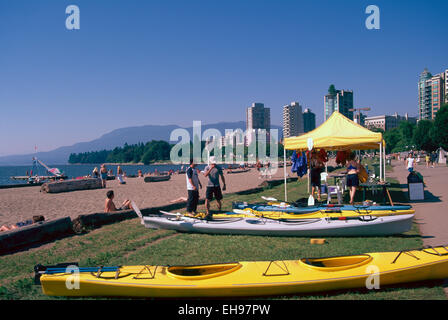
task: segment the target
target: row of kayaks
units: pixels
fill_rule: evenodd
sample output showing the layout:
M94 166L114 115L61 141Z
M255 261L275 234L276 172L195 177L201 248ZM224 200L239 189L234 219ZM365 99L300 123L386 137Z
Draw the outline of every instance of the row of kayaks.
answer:
M161 215L145 216L143 222L147 228L176 230L182 232L190 232L214 234L245 235L275 236L384 236L404 233L411 229L415 211L409 206L351 206L347 205L339 206L324 206L302 207L291 204L272 202L264 204L249 204L236 201L233 205L233 211L224 213L213 214L213 219L209 220L203 219L205 215L201 213L194 215L176 214L165 212Z
M170 266L148 265L101 267L82 267L72 264L49 266L38 265L35 269L36 279L41 285L44 293L51 296L109 296L166 298L232 297L265 296L312 293L351 289L377 289L381 286L448 278L448 246L393 252L380 252L321 258L304 258L296 260L246 261L200 265L180 265ZM142 223L149 228L160 228L202 233L286 236L371 236L388 235L407 231L411 228L414 212L410 206L387 206L365 207L343 206L322 206L311 208L277 202L262 204L233 203L233 212L214 215L210 221L200 215L192 216L164 212L160 215L142 217Z
M355 288L378 289L384 286L405 283L448 278L448 248L442 246L426 249L396 252L379 252L356 255L321 258L307 258L295 260L257 261L246 261L216 264L184 266L164 266L148 265L84 268L73 265L61 265L49 267L35 266L36 278L40 283L45 294L52 296L101 296L154 297L171 298L265 296L312 293Z

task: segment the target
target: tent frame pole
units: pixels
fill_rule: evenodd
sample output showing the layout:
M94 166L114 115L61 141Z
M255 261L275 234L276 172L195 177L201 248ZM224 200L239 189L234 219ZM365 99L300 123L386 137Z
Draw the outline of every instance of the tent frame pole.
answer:
M286 149L284 148L283 162L284 166L283 165L284 179L284 190L285 196L284 194L285 202L287 202L288 201L287 196L287 185L286 168Z
M386 180L386 153L385 146L383 143L383 155L384 159L383 160L384 167L383 178L385 182Z
M380 173L379 171L380 175L380 181L383 181L383 154L382 150L383 152L382 141L380 144Z

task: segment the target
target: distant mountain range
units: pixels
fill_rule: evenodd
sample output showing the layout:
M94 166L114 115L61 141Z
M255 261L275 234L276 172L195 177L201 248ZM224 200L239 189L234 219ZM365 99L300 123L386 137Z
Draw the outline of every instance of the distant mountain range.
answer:
M171 133L174 129L183 128L177 125L144 125L146 126L119 128L103 135L97 139L87 142L77 143L71 146L60 147L54 150L46 152L39 152L36 154L14 155L0 157L0 165L27 165L31 164L33 156L37 156L42 161L48 164L54 165L59 164L67 164L70 153L77 153L104 150L110 150L116 147L121 147L126 143L130 145L140 143L145 143L152 140L163 140L172 143L178 142L169 141ZM243 120L238 122L226 122L204 125L201 128L203 134L205 130L213 128L220 131L224 135L226 129L234 130L239 129L246 130L246 124ZM278 129L280 137L282 134L282 127L273 124L270 129ZM184 128L189 131L191 139L194 137L192 135L193 127Z

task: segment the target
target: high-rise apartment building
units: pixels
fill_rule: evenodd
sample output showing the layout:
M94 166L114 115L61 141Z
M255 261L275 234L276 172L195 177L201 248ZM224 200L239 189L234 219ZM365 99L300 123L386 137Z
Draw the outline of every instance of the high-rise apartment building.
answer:
M247 108L246 113L246 130L259 129L263 129L270 130L270 108L265 108L263 103L253 103L252 106Z
M270 129L270 108L265 108L263 103L253 103L252 106L246 109L246 145L250 145L254 140L258 139L259 134L261 130L266 129L266 136L269 137Z
M338 90L330 91L330 89L328 93L324 98L324 120L326 121L331 115L335 111L337 111L353 121L353 111L348 111L353 108L353 91L345 90Z
M291 137L300 135L304 133L304 123L302 115L302 109L301 105L297 102L292 102L292 103L283 107L283 137Z
M303 116L304 128L304 132L306 133L315 129L316 127L316 117L314 113L310 111L312 110L308 108L304 110Z
M444 103L448 103L448 97L445 95L448 91L448 69L441 73L433 76L426 68L420 75L418 85L418 89L419 119L423 119L427 120L434 119L437 112Z

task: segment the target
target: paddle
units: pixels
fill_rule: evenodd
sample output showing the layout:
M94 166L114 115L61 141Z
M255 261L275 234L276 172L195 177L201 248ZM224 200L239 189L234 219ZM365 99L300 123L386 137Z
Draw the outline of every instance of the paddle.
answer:
M144 224L143 216L140 210L137 206L134 201L131 201L131 206L132 208L141 220L141 224L145 225Z
M261 196L261 198L267 201L280 201L278 199L271 197L269 197Z

